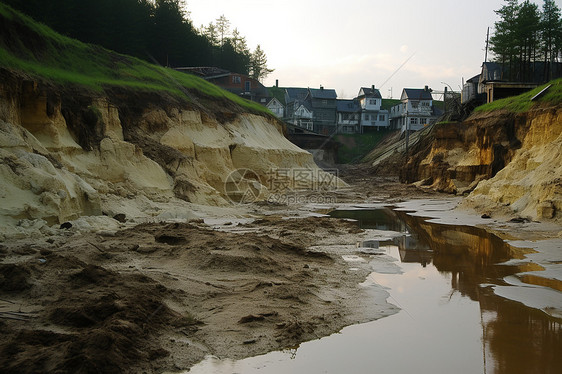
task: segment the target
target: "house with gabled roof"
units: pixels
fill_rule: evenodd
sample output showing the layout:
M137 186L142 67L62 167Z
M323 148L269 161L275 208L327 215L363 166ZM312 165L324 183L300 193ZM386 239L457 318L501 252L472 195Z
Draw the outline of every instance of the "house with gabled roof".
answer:
M258 80L249 76L249 75L232 72L221 68L211 67L180 67L174 69L178 71L191 74L196 75L228 91L246 99L254 101L266 105L268 94L266 87Z
M285 111L284 118L286 122L312 131L313 130L312 117L313 117L311 108L306 101L308 94L308 89L306 88L289 87L284 89Z
M359 133L360 129L359 124L360 124L361 108L357 99L336 99L337 109L336 113L337 117L337 133L342 133L346 134Z
M377 131L382 128L387 129L390 123L388 110L381 110L382 101L382 97L379 90L373 85L369 88L363 86L359 91L357 99L360 104L361 111L360 122L360 132L363 133L373 131Z
M433 106L433 98L431 94L431 90L426 85L424 89L404 88L400 99L401 103L392 107L390 113L390 120L392 128L401 130L402 132L409 131L417 131L428 125L436 120L439 115Z
M337 94L334 89L326 89L320 85L319 89L308 88L308 94L305 100L309 103L313 113L313 124L315 132L327 135L335 133L337 129L336 124L336 115L337 103L336 105Z
M475 99L479 96L478 87L480 78L480 74L479 74L467 80L463 85L461 96L461 103L465 103L471 100Z
M285 107L281 102L281 101L274 97L270 98L269 98L265 106L277 117L279 118L283 118L284 117Z
M299 105L293 114L293 119L292 123L297 126L312 131L314 130L313 123L313 112L308 102L304 102Z

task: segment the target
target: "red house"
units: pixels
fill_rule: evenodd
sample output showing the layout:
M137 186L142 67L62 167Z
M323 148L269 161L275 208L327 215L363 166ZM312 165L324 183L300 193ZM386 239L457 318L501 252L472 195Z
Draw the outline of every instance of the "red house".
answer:
M245 74L233 73L223 69L212 67L188 67L184 68L176 68L176 70L193 74L198 76L228 91L250 100L258 102L264 105L267 103L268 93L266 87L262 85L259 81Z

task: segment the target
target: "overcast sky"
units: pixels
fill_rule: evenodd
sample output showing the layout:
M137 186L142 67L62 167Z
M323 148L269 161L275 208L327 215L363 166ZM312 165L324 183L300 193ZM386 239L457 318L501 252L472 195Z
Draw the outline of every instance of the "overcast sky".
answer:
M281 87L323 87L336 89L339 98L354 98L361 87L369 87L374 84L385 98L390 97L390 88L394 98L399 97L403 88L421 88L428 85L435 90L443 90L443 81L458 91L463 81L480 73L480 67L484 59L487 27L492 29L497 18L495 11L505 3L501 0L299 0L185 0L194 26L208 25L223 14L246 38L252 51L259 43L266 53L269 67L276 70L262 82L267 86L273 86L277 78ZM542 9L543 0L536 0L537 5ZM562 0L556 0L559 7Z

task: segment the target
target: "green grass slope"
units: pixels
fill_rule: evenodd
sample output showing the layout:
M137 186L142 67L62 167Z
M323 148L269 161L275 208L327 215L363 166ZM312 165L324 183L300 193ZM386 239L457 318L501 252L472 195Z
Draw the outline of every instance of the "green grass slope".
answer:
M95 45L87 44L64 36L20 13L0 2L0 68L4 68L40 79L54 85L65 86L75 86L94 92L102 92L107 89L115 87L152 92L165 92L181 99L192 101L192 96L200 94L207 97L231 101L246 110L259 113L270 113L266 108L256 103L245 100L210 83L197 77L167 68L151 64L136 58L120 54Z
M537 105L559 105L562 101L562 79L557 79L520 95L498 100L491 103L485 104L476 108L474 112L489 112L499 110L504 110L515 113L522 113L530 110ZM547 91L540 97L535 100L531 101L532 98L539 93L549 85L551 85Z

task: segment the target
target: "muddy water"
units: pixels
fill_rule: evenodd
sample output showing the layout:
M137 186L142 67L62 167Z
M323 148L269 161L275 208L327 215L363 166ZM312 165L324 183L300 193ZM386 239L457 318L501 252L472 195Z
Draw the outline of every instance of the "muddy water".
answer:
M237 361L209 358L192 368L191 373L409 373L562 373L562 329L559 321L540 311L495 295L490 285L504 285L503 278L523 271L537 270L533 264L514 266L498 265L507 260L524 256L521 250L511 247L495 236L474 227L430 224L421 219L387 209L371 210L333 211L333 217L357 219L363 228L395 231L405 234L389 242L379 243L379 251L395 258L401 269L402 274L373 272L366 280L388 288L390 302L402 308L398 314L368 323L345 328L338 334L303 344L296 348Z

